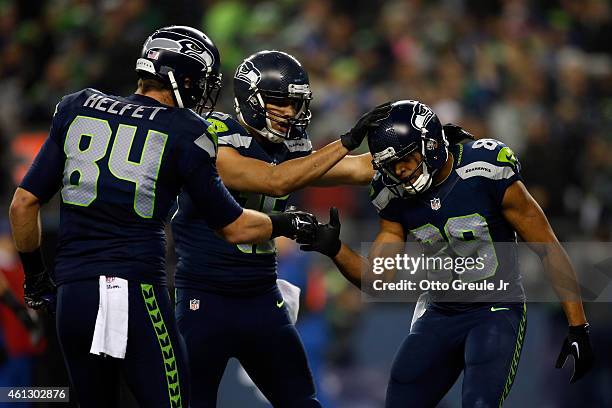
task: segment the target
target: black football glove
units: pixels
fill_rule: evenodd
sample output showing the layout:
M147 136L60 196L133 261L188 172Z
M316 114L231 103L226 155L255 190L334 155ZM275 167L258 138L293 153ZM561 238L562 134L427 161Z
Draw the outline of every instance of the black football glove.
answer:
M56 296L56 287L50 277L48 272L45 267L40 248L28 253L20 252L19 255L23 266L25 278L24 281L24 300L27 306L33 309L46 309L52 312L55 310Z
M310 241L314 235L318 223L315 216L307 212L297 210L295 207L289 207L285 212L276 214L270 214L269 216L272 221L273 229L271 238L274 238L278 236L284 236L292 239Z
M329 223L325 224L318 223L313 237L311 241L296 241L303 245L299 248L304 251L315 251L323 254L331 258L335 257L341 249L341 242L339 238L341 226L339 218L338 209L333 206L330 210L330 214Z
M562 368L570 355L574 357L574 371L569 383L574 383L584 376L592 367L593 363L593 354L589 334L589 323L578 326L570 326L567 337L564 339L561 350L556 363L556 368Z
M475 140L475 137L470 133L465 130L459 126L451 123L448 123L443 126L444 133L450 145L458 144L465 140Z
M26 276L24 283L24 300L27 306L33 309L45 309L50 312L54 312L56 300L56 287L46 270L39 274L34 276Z
M342 145L350 151L355 149L360 146L369 131L379 126L380 121L388 117L391 110L391 102L386 103L378 106L360 117L360 118L352 129L340 137Z

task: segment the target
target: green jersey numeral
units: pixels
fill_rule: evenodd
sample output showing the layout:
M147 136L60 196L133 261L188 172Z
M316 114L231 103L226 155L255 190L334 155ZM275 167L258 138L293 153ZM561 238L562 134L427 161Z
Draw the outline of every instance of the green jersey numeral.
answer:
M63 185L61 192L63 203L87 207L93 203L97 197L97 190L100 173L98 162L107 155L112 132L109 121L85 116L77 116L69 127L64 145L64 150L66 157ZM116 178L135 183L134 204L134 212L143 218L153 218L156 184L168 135L154 130L149 130L144 145L140 160L132 162L129 158L137 129L137 127L122 124L118 127L112 146L108 163L109 170Z
M441 230L432 224L427 224L410 231L411 235L418 241L426 245L429 253L439 256L459 256L463 257L476 256L482 258L483 269L475 268L467 270L459 276L462 282L476 282L495 275L499 263L497 257L486 219L478 213L465 216L461 216L449 218L445 224L444 231L448 240L446 240ZM428 271L428 277L433 280L449 282L453 279L451 271L443 270Z

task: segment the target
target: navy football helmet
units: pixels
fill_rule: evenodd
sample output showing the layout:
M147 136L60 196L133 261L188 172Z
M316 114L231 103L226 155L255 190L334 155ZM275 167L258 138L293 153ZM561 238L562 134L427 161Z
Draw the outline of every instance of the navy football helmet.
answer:
M279 143L287 139L299 139L303 137L305 130L311 119L309 104L312 97L308 75L297 59L285 52L274 51L260 51L246 58L237 68L234 78L235 106L238 119L243 123L272 142ZM296 112L295 116L291 117L272 112L266 109L266 103L282 106L293 105ZM287 130L283 131L273 128L273 122L282 123Z
M401 100L393 103L389 116L380 121L380 125L371 131L368 135L368 145L373 158L372 162L375 169L381 173L383 183L395 194L400 197L406 194L416 194L424 192L431 186L433 177L443 166L446 162L448 157L448 143L442 126L438 118L429 106L414 100ZM416 151L421 152L422 160L418 166L408 178L400 179L395 172L395 163ZM420 168L422 172L413 183L409 180L413 174L417 174Z
M169 85L172 89L175 102L178 107L192 108L200 114L208 110L208 114L213 110L221 88L220 57L218 49L208 37L199 30L186 26L169 26L157 30L147 38L142 49L141 55L136 64L136 70L141 78L149 76Z

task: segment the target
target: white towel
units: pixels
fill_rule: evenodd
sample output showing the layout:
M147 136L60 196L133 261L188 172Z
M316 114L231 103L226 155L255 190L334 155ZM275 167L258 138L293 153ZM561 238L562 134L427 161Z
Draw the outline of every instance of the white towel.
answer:
M112 357L123 359L126 353L128 333L129 301L128 296L128 281L124 279L113 277L99 276L99 307L91 346L90 353L98 355L103 354Z
M419 297L415 306L411 323L411 329L416 321L424 314L430 302L430 296L428 292L423 292Z
M294 325L297 321L299 309L299 297L301 292L300 288L292 284L285 280L281 279L277 279L277 285L280 291L289 315L291 321Z

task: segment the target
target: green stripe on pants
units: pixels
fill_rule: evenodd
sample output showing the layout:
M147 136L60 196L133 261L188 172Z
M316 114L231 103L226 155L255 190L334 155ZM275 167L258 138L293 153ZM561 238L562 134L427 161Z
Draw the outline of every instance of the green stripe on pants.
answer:
M523 312L522 317L519 324L515 348L508 375L499 403L499 407L501 407L505 399L508 395L513 384L518 366L524 340L526 325L526 304L523 304Z
M167 382L170 405L173 408L181 408L182 405L177 364L170 338L155 296L153 285L147 284L141 284L141 289L147 310L155 331L156 336L161 350Z

